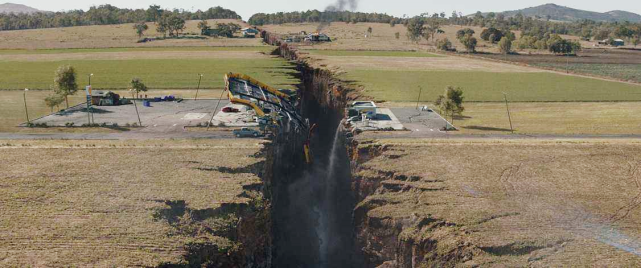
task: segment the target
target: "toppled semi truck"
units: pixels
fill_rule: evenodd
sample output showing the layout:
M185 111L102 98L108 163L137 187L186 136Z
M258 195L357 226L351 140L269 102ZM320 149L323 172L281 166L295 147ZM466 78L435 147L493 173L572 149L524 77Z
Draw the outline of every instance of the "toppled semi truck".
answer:
M301 116L297 109L299 105L299 98L297 93L287 90L279 90L243 74L233 73L229 73L225 75L226 89L229 99L233 103L247 106L255 111L260 125L266 129L273 133L281 133L286 132L301 135L308 135L304 145L306 162L311 163L310 141L315 127L309 125L309 121Z

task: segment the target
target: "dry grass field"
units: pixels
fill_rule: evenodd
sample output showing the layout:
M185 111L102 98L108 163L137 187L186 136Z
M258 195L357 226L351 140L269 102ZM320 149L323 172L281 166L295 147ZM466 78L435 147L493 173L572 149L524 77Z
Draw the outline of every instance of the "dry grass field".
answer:
M235 210L219 209L246 206L250 201L244 191L261 182L251 167L263 160L253 156L263 147L258 140L234 141L186 141L7 141L0 142L0 229L0 267L128 267L135 266L152 267L164 262L181 264L186 244L197 240L211 242L224 251L232 247L237 243L223 235L239 220Z
M142 44L137 44L138 36L133 28L133 24L122 24L120 25L94 26L87 26L63 28L41 29L13 31L4 31L0 32L0 49L57 49L80 48L102 48L125 47L156 47L179 46L256 46L261 44L260 39L231 38L209 38L202 40L192 40L188 39L156 41ZM185 33L199 34L201 32L197 28L198 21L187 21ZM149 28L144 37L161 37L153 23L149 23ZM241 21L235 20L208 20L209 24L234 22L244 27L249 26Z
M437 254L445 255L465 249L474 252L474 258L465 264L500 267L552 267L585 266L638 267L641 263L641 237L639 201L641 173L641 142L628 140L612 141L472 140L461 141L433 140L383 140L378 142L384 149L381 156L363 164L363 170L357 175L362 178L361 185L378 182L382 187L359 204L357 211L366 211L370 223L398 222L404 227L400 235L406 241L432 248L425 257ZM416 218L428 218L427 224L409 225ZM377 231L376 226L370 225L370 232ZM390 234L384 230L379 230L378 234Z

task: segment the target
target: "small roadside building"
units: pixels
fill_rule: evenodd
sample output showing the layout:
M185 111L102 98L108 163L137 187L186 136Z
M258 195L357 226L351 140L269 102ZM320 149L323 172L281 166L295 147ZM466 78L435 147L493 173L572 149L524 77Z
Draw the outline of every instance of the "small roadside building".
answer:
M608 45L616 47L625 46L625 41L621 39L604 39L606 40L599 41L598 44L601 45Z
M92 105L101 106L110 106L117 105L119 104L120 96L111 91L110 91L95 90L91 92L91 103Z
M260 33L257 29L253 28L245 28L241 30L242 34L243 37L248 38L254 38Z

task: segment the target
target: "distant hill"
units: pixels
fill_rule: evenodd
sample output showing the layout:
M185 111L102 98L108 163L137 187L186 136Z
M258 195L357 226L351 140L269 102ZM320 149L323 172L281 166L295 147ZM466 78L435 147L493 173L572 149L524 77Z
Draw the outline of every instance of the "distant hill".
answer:
M44 12L37 9L24 5L20 4L6 3L4 4L0 4L0 13L8 14L11 13L17 14L21 13L30 14L40 12Z
M629 12L617 10L604 13L595 12L576 9L571 8L554 4L547 4L539 6L527 8L519 10L500 12L507 17L512 17L520 13L527 17L533 17L537 16L546 19L549 15L550 20L565 21L591 20L595 21L614 22L616 21L621 22L625 21L636 22L641 22L641 15Z

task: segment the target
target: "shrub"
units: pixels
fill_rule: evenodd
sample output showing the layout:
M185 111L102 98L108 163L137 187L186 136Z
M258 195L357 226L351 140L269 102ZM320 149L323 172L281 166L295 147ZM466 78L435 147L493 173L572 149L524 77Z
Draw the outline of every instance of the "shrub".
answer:
M452 44L446 37L445 39L437 41L436 45L439 50L448 51L452 50Z

